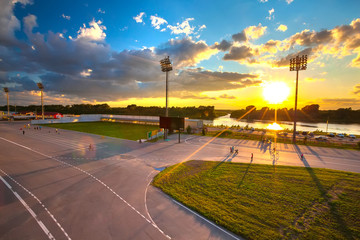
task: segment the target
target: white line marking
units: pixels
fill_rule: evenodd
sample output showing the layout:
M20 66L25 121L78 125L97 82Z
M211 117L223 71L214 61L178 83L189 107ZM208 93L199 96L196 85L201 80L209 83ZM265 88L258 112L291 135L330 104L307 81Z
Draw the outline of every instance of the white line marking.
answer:
M47 235L50 240L55 239L53 236L43 223L39 220L34 212L28 205L20 196L17 192L15 192L12 188L6 181L3 177L0 176L0 178L5 184L12 192L22 204L35 220L41 228L46 235Z
M64 229L62 228L60 224L56 219L53 214L50 213L50 212L44 205L35 195L22 185L9 175L1 169L0 168L0 172L1 172L5 175L15 183L23 189L37 201L44 209L53 220L60 228L64 234L67 238L68 240L72 240L71 239ZM0 176L0 178L2 178L3 183L5 180ZM13 191L12 188L11 190Z
M173 203L174 202L180 206L186 209L202 219L215 227L232 237L236 239L240 240L242 239L234 235L223 229L217 225L205 218L200 215L187 207L180 203L175 200L172 199Z
M78 167L71 164L55 158L42 153L35 150L29 148L20 144L18 144L14 142L1 137L0 138L3 140L12 143L16 145L27 149L38 154L48 158L52 159L65 165L73 168L87 175L106 187L111 191L112 189L99 179L90 173ZM146 217L138 211L124 199L119 195L116 192L115 196L116 196L131 208L133 209L135 213L146 219ZM15 182L24 189L31 194L31 193L15 180L8 175L0 169L1 173L2 172ZM164 232L157 226L152 224L158 231L168 238L171 239L168 235L162 233ZM41 205L42 204L40 201L40 200L35 197ZM65 232L64 233L67 235Z

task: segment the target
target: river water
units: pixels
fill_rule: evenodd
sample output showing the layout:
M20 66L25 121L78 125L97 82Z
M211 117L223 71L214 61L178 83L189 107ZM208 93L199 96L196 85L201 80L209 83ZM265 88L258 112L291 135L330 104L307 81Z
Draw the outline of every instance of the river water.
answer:
M216 126L224 125L227 126L239 125L240 127L244 127L248 124L248 127L259 128L265 128L272 122L268 121L260 121L260 120L252 122L248 122L245 120L236 121L238 120L235 118L230 118L230 114L217 118L213 120L204 120L204 124ZM360 124L338 124L328 123L328 132L336 133L340 133L353 134L360 135ZM327 123L313 123L297 122L297 131L311 131L320 130L326 133ZM293 128L293 122L289 122L283 121L278 123L283 129L287 129L292 130Z

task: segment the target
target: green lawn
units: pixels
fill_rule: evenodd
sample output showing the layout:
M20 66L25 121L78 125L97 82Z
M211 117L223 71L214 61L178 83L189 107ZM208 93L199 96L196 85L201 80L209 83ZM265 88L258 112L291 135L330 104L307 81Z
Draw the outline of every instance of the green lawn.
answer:
M72 123L50 124L44 124L43 126L76 131L90 133L105 136L115 137L119 138L132 140L145 139L147 138L146 133L153 130L159 129L159 127L155 125L146 125L126 123L108 122L80 122L78 123Z
M161 189L172 197L216 223L247 239L360 239L360 174L323 169L236 163L226 162L191 161L169 167L157 175L152 184Z

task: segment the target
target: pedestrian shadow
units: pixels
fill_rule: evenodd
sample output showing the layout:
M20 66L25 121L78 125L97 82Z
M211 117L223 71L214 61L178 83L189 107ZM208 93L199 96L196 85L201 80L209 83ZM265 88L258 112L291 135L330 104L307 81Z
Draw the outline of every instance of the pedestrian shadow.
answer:
M323 160L318 153L311 148L312 147L306 146L307 149L315 156L322 162L325 162Z
M216 165L212 168L213 171L217 169L219 166L225 162L231 162L233 158L238 154L235 153L231 153L227 154L223 160L222 160Z
M330 210L330 214L333 216L336 221L338 225L339 230L342 232L343 236L347 239L354 239L354 238L351 233L345 222L339 213L337 208L335 204L332 204L332 200L329 198L331 198L328 193L328 192L321 183L319 179L316 175L316 174L307 161L305 157L301 159L301 155L302 153L298 146L294 145L296 151L304 165L306 170L307 170L312 179L319 191L322 197L328 205Z
M247 169L246 169L244 174L242 178L237 187L240 188L244 181L244 180L248 173L250 167L253 161L254 160L251 160L247 167Z

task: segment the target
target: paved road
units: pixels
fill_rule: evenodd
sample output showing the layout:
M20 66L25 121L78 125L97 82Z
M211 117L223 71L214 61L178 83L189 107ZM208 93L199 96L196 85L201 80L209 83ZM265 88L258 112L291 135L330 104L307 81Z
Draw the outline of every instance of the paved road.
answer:
M257 142L231 139L216 139L210 142L211 138L196 136L182 136L182 143L177 143L177 135L172 135L170 142L146 143L139 144L137 142L63 130L56 133L54 129L44 127L40 130L26 129L24 134L19 130L25 123L13 123L1 122L0 130L0 239L7 239L217 239L242 239L219 227L171 199L157 189L149 185L153 177L164 167L189 159L243 162L249 162L251 153L254 154L254 163L278 164L329 168L356 172L360 172L360 152L299 146L295 148L291 145L278 144L279 155L269 155L269 146L261 145ZM229 148L232 144L239 149L239 154L229 156ZM92 150L88 150L89 143L96 147ZM302 154L306 157L302 160L298 157Z

